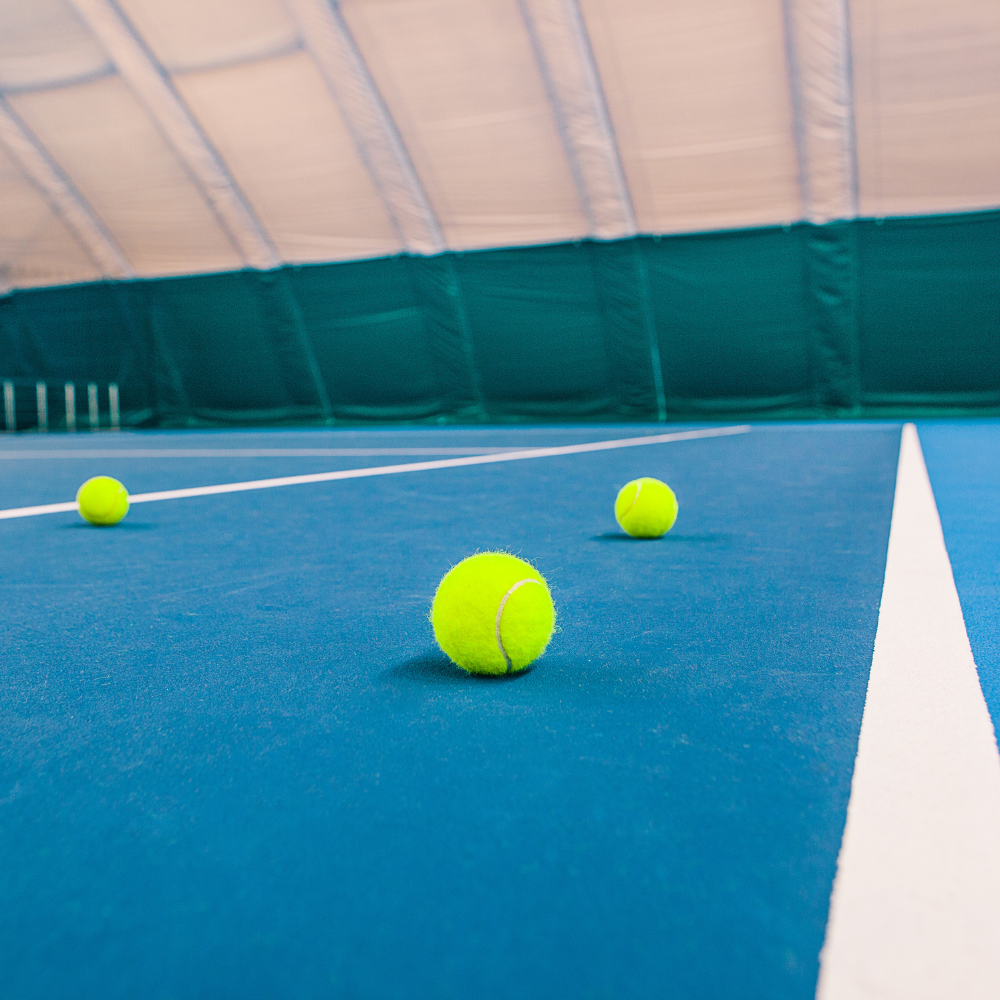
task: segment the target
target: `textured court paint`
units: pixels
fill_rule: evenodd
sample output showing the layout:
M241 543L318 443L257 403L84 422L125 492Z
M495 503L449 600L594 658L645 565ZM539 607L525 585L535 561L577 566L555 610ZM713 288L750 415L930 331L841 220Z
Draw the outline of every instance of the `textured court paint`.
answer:
M547 448L537 448L424 462L316 473L251 481L132 494L129 501L135 504L257 490L396 474L420 472L476 465L490 464L644 446L660 445L678 441L746 434L751 428L740 426L679 431L667 434L591 442ZM0 510L0 520L65 512L68 508L65 503Z
M0 631L0 955L6 1000L176 998L315 1000L546 1000L554 996L630 1000L669 995L672 1000L808 1000L813 993L874 641L894 481L898 428L771 429L761 433L518 462L136 506L117 529L102 532L60 517L2 521L4 626ZM531 559L550 581L562 624L545 656L526 674L500 681L467 678L437 654L426 616L438 579L460 555L502 546ZM618 532L611 507L618 486L645 474L671 482L682 502L677 526L662 541L632 542ZM75 462L38 462L27 485L22 462L0 467L0 491L59 497L83 478ZM513 432L441 431L345 437L351 444L519 444ZM181 462L142 460L106 469L138 492L191 480ZM525 431L520 443L581 441L578 429ZM241 477L237 459L204 460L207 482ZM283 475L329 458L281 461ZM274 445L275 436L248 434L243 447ZM161 435L175 447L207 436ZM241 478L254 475L262 460L245 459Z
M1000 409L1000 338L996 338L1000 272L992 263L1000 232L1000 211L956 215L874 220L487 250L186 277L17 291L0 298L0 378L18 378L18 395L32 391L35 380L118 383L126 425L199 426L250 423L352 421L482 422L689 419L890 414L896 412ZM23 411L18 426L34 426L31 410Z
M822 960L818 1000L936 1000L957 996L967 1000L994 1000L1000 993L1000 757L971 652L934 499L914 425L908 424L903 431L882 601L849 809Z

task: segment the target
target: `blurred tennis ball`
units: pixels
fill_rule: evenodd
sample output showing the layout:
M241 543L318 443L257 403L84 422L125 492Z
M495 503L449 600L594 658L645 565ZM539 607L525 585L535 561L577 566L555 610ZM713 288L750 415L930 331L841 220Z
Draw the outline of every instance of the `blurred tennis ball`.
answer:
M78 490L76 497L79 512L83 518L93 525L104 526L114 525L123 519L129 510L129 495L123 484L113 478L105 476L98 476L87 480Z
M632 536L642 538L657 538L670 530L677 518L678 506L676 497L670 487L656 478L644 477L627 483L618 494L615 506L616 519L623 530Z

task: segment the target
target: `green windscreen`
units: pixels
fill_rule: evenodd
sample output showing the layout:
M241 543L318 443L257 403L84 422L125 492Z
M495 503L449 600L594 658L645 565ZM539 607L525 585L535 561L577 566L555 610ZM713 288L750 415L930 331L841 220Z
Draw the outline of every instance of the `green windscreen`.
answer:
M857 222L478 251L164 279L15 291L0 299L0 376L24 395L37 380L59 388L65 381L119 386L122 425L199 426L272 423L420 421L442 422L709 419L979 412L1000 409L1000 212ZM49 427L66 426L55 402Z

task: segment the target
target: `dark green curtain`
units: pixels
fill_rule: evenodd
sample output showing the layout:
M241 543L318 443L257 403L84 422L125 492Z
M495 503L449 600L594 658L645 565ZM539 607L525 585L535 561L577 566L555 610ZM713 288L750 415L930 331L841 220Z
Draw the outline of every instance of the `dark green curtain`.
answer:
M243 424L414 421L438 422L721 419L1000 412L1000 213L992 213L845 223L472 252L188 277L17 291L0 298L0 379L118 383L125 425L195 426Z

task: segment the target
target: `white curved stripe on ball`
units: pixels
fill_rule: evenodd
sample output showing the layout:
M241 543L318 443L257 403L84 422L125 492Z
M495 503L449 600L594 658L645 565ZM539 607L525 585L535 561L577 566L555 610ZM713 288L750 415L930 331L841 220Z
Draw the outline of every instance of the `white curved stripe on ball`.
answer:
M505 594L500 602L496 616L495 627L496 640L499 650L504 658L507 665L507 673L511 672L512 668L512 664L510 659L506 652L502 643L500 630L503 611L508 599L521 587L526 584L534 584L541 585L540 581L530 578L526 578L515 583Z
M623 520L634 507L639 497L642 486L642 479L636 481L637 485L637 490L632 502L629 507L621 516Z

